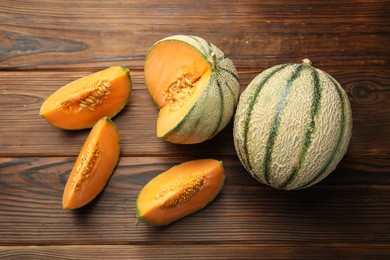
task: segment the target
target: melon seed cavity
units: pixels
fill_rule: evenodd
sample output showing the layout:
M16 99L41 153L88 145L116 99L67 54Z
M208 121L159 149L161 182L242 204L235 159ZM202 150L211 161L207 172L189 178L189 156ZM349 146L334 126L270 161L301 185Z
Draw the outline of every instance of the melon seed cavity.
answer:
M162 188L158 194L156 195L155 199L163 199L167 198L165 202L161 205L160 209L169 209L185 203L206 187L207 182L207 178L205 174L201 173L202 174L197 174L193 177L189 178L191 180L179 178L172 182L168 185Z
M196 90L196 83L199 79L192 80L190 74L183 74L180 76L166 88L162 92L165 98L169 105L169 110L173 112L177 110L182 107L186 103L187 103L192 95Z
M110 91L112 84L107 78L102 80L97 80L77 91L65 97L59 101L58 105L62 108L70 112L75 111L80 112L78 111L86 110L95 111L96 107L97 106L103 103L103 100L108 97L111 92Z
M81 162L78 165L76 169L76 173L73 178L72 181L72 186L74 187L75 191L79 191L83 182L92 175L95 171L99 161L101 153L100 152L100 147L98 143L92 141L88 146L86 150L83 154L81 158Z

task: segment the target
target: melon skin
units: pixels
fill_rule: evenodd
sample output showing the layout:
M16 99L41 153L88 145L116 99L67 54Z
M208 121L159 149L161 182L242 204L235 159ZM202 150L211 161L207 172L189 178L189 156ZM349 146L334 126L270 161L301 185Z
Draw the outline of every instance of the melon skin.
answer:
M212 70L211 75L203 92L196 102L184 118L167 133L163 136L156 136L172 143L181 144L194 144L203 142L211 139L227 126L227 125L234 116L234 112L238 102L240 89L239 79L237 71L232 61L217 47L213 44L198 36L186 35L174 35L163 39L155 43L154 46L162 42L169 41L180 41L189 45L198 51L208 62Z
M238 156L245 169L258 181L275 188L289 190L301 189L309 187L321 181L335 169L347 151L352 132L352 113L347 94L336 80L327 73L312 66L309 60L304 60L303 64L284 64L275 66L260 73L248 86L241 95L237 108L234 120L233 135L235 148Z
M219 79L220 75L226 74L222 72L218 72L211 75L208 85L195 104L183 120L174 128L162 138L172 143L181 144L194 144L203 142L211 139L226 127L232 118L238 101L239 93L239 85L237 81L229 85L233 88L228 87L229 83Z

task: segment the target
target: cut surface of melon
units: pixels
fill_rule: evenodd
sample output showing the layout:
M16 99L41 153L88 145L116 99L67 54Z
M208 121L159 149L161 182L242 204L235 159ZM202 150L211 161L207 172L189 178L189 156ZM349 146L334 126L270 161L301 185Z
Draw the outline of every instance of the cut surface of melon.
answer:
M179 41L166 41L159 44L150 51L145 66L146 81L150 94L160 109L157 125L157 136L162 137L174 127L181 122L194 105L206 86L211 74L211 66L204 56L198 51L187 43Z
M53 125L59 128L72 130L73 129L91 128L100 118L105 117L111 118L117 114L127 104L131 91L131 82L129 70L123 67L118 66L114 66L73 81L59 89L52 94L45 100L40 109L40 115Z
M171 129L179 124L192 108L194 104L198 99L207 83L207 82L210 77L210 71L206 71L206 72L198 81L194 83L194 87L196 88L195 92L188 96L187 95L187 100L183 101L178 100L172 103L168 103L160 109L158 118L157 123L157 136L162 137L166 135Z
M91 201L102 191L111 175L119 159L120 147L120 140L118 130L114 123L106 117L99 120L94 126L88 136L81 150L69 177L64 190L62 202L64 209L73 209L82 207Z
M151 49L147 56L145 64L145 78L148 89L153 99L158 106L162 107L169 103L167 97L166 92L171 84L177 83L177 80L184 77L188 79L192 82L195 82L211 69L210 65L204 56L187 43L180 41L171 41L167 40L158 44Z
M204 207L215 198L222 188L224 183L224 171L222 162L212 159L200 159L183 163L175 166L153 178L141 191L137 200L137 218L142 221L142 220L154 225L165 225L191 214Z

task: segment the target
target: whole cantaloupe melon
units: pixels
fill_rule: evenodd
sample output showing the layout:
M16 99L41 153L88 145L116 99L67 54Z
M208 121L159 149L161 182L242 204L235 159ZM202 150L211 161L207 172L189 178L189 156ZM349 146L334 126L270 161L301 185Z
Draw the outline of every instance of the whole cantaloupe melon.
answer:
M241 95L235 116L233 134L236 151L241 162L248 172L260 182L279 189L302 189L318 183L334 170L346 152L350 141L352 130L352 114L350 104L346 93L337 81L324 71L314 68L306 58L302 64L284 64L272 67L262 72L252 81Z

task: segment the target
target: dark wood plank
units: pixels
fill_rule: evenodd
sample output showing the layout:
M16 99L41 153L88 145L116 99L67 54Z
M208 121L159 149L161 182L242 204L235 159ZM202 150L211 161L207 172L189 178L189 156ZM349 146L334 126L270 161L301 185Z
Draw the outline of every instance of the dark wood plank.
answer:
M319 259L354 259L364 259L387 260L390 253L390 249L387 245L367 244L270 244L196 244L191 245L185 244L143 245L108 245L84 246L0 246L0 259L41 259L50 257L50 259L102 259L106 260L113 259L192 259L202 260L217 259L226 260L230 259L234 260L241 259Z
M13 156L73 156L77 155L89 131L64 131L55 128L39 116L39 109L44 99L57 89L69 82L86 75L91 72L0 72L0 147L0 156L6 157ZM368 69L346 68L342 71L333 68L328 71L341 83L348 94L351 102L354 122L353 133L348 155L353 156L372 156L390 154L390 95L390 69ZM158 111L154 105L146 89L142 71L132 71L133 89L128 105L114 120L120 131L123 156L137 156L141 155L154 156L179 156L185 154L199 155L205 153L227 155L235 155L232 133L232 123L211 141L196 145L186 146L171 144L157 138L155 134L155 127ZM256 70L239 70L242 91L260 71Z
M204 37L218 46L241 68L260 68L272 66L278 63L295 62L307 57L312 59L321 66L344 67L348 65L379 68L389 66L390 40L390 12L387 0L367 1L288 1L211 1L202 0L192 3L180 0L156 1L92 1L79 1L75 4L58 0L52 1L43 0L31 2L24 1L1 0L0 5L0 40L0 70L31 70L40 69L51 70L55 69L80 70L88 68L97 68L119 63L134 68L142 68L146 52L153 43L162 38L174 34L192 34Z
M0 245L115 244L208 243L367 243L390 244L390 188L390 182L388 176L390 165L388 157L382 159L388 163L377 171L365 172L346 168L342 165L324 181L308 189L299 191L280 191L258 183L244 170L237 159L218 155L217 159L223 160L226 173L226 183L221 193L211 205L201 211L164 228L157 228L142 224L135 226L136 199L142 187L155 175L178 163L191 159L187 157L171 158L125 157L121 159L117 168L103 193L94 201L82 209L74 211L62 210L61 201L64 185L75 160L73 157L31 158L0 158Z
M26 1L0 0L0 259L72 259L76 258L117 259L121 258L152 259L275 259L388 259L390 252L390 75L390 6L388 0L287 1L283 0L200 1L192 2L176 0L93 1L89 0L71 1L50 0ZM146 52L158 39L174 34L191 34L203 37L218 46L238 66L242 91L261 70L277 64L311 59L314 65L333 75L347 92L352 105L354 122L353 135L348 152L334 173L322 182L306 190L288 192L273 189L258 183L244 170L235 154L232 137L232 124L212 140L198 145L184 146L170 144L155 137L157 111L146 91L142 71ZM89 205L77 211L64 211L61 207L61 196L67 178L89 130L63 131L52 127L37 114L44 99L61 85L111 65L122 65L131 69L134 86L129 104L115 119L122 137L121 159L115 172L103 193ZM152 177L177 163L206 156L224 161L227 176L225 187L215 201L204 210L164 228L156 228L143 224L135 226L135 202L139 191Z

